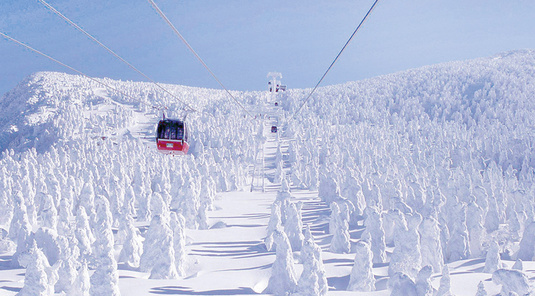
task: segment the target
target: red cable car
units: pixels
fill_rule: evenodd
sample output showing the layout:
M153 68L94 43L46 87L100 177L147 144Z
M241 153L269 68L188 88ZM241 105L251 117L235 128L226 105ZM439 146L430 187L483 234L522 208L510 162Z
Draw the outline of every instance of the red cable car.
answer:
M158 151L165 154L176 155L186 155L189 149L187 125L183 121L170 119L164 119L159 121L157 129L157 147Z

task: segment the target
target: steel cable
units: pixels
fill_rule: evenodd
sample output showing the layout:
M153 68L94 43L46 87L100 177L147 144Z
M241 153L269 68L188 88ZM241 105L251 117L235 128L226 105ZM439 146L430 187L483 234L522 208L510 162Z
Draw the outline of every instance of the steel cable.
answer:
M371 13L375 7L379 0L375 0L375 1L364 17L359 24L345 44L333 61L320 79L312 90L298 109L290 119L290 120L294 119L301 110L306 104L316 90L327 74L331 69L353 38L358 31Z
M43 0L37 0L40 2L46 7L53 12L59 16L71 25L84 34L89 38L102 47L111 54L124 63L129 67L141 75L154 84L159 88L180 102L192 111L198 111L189 105L160 85L130 63L116 53L98 40L79 26L49 4Z
M170 27L179 38L195 56L199 61L206 69L210 74L226 92L234 101L237 105L243 109L249 116L253 117L250 112L246 110L243 106L230 92L217 77L197 53L180 33L177 29L158 6L156 4L153 0L148 0L149 2L157 12L164 20Z

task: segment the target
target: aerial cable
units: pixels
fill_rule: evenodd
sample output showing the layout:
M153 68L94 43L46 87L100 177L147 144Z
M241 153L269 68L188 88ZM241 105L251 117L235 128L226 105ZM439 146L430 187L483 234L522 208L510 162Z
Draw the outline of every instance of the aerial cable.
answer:
M62 62L57 60L46 54L36 49L35 49L28 45L9 36L1 32L0 31L0 35L1 35L7 39L20 45L54 62L75 72L93 81L106 87L122 94L125 96L137 101L137 99L127 94L112 86L87 75L80 71Z
M358 31L371 13L375 7L379 0L375 0L375 1L369 10L359 24L345 44L333 61L325 72L321 78L317 83L313 89L306 98L299 108L290 119L294 119L297 115L306 104L320 84L336 62L353 38Z
M85 77L94 82L119 93L126 97L152 108L163 112L168 109L166 106L157 106L149 104L134 97L124 92L119 89L108 84L98 79L91 77L84 73L56 59L28 45L12 37L11 37L4 33L0 32L0 35L8 40L18 44L33 52L38 54L66 68L76 73ZM214 116L212 114L201 111L201 113L206 114L210 116ZM120 104L112 100L111 102L117 105Z
M246 110L243 106L230 92L216 76L202 59L190 45L180 33L159 7L156 4L153 0L148 0L149 2L158 13L161 16L174 32L182 41L187 47L195 56L211 75L226 92L234 101L237 105L241 107L246 113L252 117L249 111ZM43 0L38 0L41 1Z
M120 56L112 50L99 41L94 37L72 21L45 1L46 0L37 0L40 2L46 7L53 12L59 16L71 25L102 47L114 56L120 60L132 69L141 75L154 84L159 88L180 102L192 111L198 111L189 105L160 85L153 80Z

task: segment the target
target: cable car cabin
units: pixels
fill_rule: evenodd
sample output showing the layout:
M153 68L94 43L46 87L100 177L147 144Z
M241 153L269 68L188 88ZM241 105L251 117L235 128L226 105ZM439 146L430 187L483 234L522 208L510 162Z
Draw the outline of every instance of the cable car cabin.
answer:
M278 102L275 102L274 105L277 106L278 106Z
M271 129L271 133L277 133L277 126L272 126Z
M157 147L158 151L165 154L178 155L186 155L189 149L187 125L183 121L170 119L165 119L159 121L157 129Z

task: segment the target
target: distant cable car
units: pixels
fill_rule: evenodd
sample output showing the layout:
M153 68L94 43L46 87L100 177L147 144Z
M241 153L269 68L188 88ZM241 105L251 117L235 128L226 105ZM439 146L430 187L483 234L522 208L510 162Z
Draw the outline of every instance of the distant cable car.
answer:
M159 121L157 129L157 147L158 151L165 154L178 155L186 155L189 149L187 124L184 121L171 119L164 119Z
M277 133L277 126L272 126L271 129L271 133Z
M274 105L277 106L278 106L278 102L275 102Z

